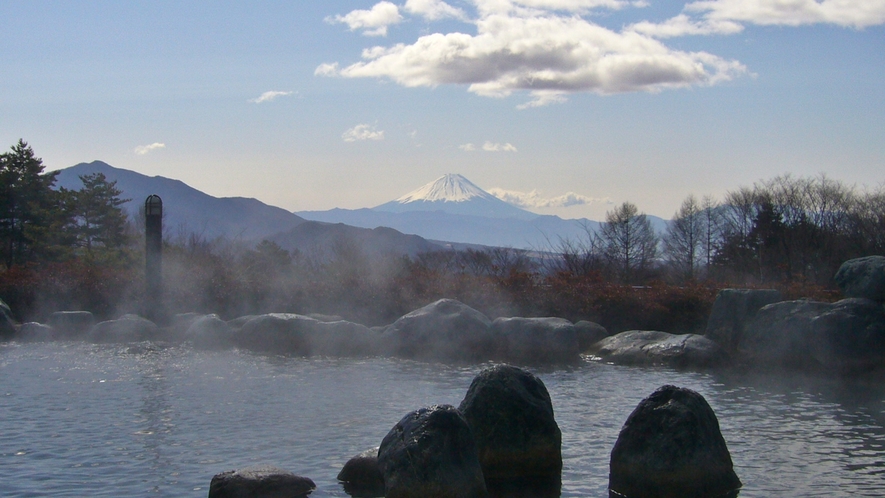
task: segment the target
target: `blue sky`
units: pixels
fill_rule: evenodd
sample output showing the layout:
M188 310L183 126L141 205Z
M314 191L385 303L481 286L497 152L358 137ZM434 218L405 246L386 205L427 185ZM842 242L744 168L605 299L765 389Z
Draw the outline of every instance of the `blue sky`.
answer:
M392 200L446 173L460 173L484 189L516 199L533 212L600 219L614 204L629 200L645 212L669 218L687 194L714 195L781 174L826 175L860 187L881 185L885 172L885 0L713 0L693 2L598 0L458 0L229 2L179 1L40 2L0 0L4 29L0 31L0 142L5 148L24 137L51 170L98 159L118 167L175 178L215 196L249 196L291 210L370 207Z

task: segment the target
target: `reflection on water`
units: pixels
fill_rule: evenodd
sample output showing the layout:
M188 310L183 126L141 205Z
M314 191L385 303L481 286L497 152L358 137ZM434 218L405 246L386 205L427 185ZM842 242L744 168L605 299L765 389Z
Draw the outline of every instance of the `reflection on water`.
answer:
M269 357L237 352L197 352L181 347L163 348L152 345L118 346L61 343L0 346L0 469L0 496L206 496L212 475L222 471L267 462L313 479L318 487L311 497L347 496L335 477L347 458L378 444L390 428L408 411L435 403L459 404L480 365L469 367L426 364L386 359L354 360ZM716 413L743 486L740 498L780 496L882 496L885 489L885 387L875 380L846 382L833 379L736 374L701 374L659 369L627 368L589 362L565 369L534 370L548 386L563 436L563 467L561 497L607 497L608 460L622 423L640 400L665 383L691 388L703 394Z

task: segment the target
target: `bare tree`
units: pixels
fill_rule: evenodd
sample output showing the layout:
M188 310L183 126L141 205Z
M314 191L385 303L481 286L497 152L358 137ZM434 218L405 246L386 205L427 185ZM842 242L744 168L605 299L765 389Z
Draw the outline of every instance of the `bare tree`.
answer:
M689 195L682 203L679 209L668 226L664 239L664 251L665 257L669 264L687 280L695 279L701 260L701 255L704 232L704 219L701 205L694 195Z
M636 205L625 201L622 205L606 213L606 221L600 225L600 237L603 253L612 270L623 283L633 283L642 273L650 268L657 254L658 238L645 214L640 214Z

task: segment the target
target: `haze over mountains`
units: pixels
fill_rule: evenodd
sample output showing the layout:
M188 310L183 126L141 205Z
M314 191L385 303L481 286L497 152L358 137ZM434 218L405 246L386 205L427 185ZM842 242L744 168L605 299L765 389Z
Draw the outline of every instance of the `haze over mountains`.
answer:
M249 242L269 239L290 250L297 249L303 252L322 251L344 238L355 241L368 253L391 252L413 256L419 252L443 248L448 243L544 250L556 245L561 239L579 240L586 237L586 230L598 229L598 222L585 219L565 220L555 216L538 215L504 202L457 174L445 175L395 200L375 207L354 210L338 209L292 213L251 198L216 198L191 187L178 180L157 176L151 177L96 161L60 170L56 186L77 190L83 186L78 176L101 172L123 192L122 197L132 199L124 206L131 216L136 214L147 195L157 194L164 200L166 236L187 235L191 232L210 240L220 236ZM659 218L649 217L659 231L667 223Z

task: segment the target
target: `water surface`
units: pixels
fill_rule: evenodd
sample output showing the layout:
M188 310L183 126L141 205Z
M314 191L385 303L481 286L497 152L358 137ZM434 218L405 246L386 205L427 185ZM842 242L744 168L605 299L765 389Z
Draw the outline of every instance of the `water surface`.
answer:
M314 479L318 487L311 497L347 497L335 476L349 457L378 444L387 432L405 413L428 404L459 404L474 376L486 365L449 366L390 359L343 359L274 357L235 351L201 352L183 346L133 345L95 345L80 343L0 344L0 496L146 496L205 497L214 473L266 462ZM786 376L679 372L661 368L627 368L588 361L572 368L532 369L547 385L563 436L563 497L606 497L609 456L623 422L640 401L664 383L699 391L715 410L743 487L740 497L813 496L884 496L885 484L885 388L877 382Z

